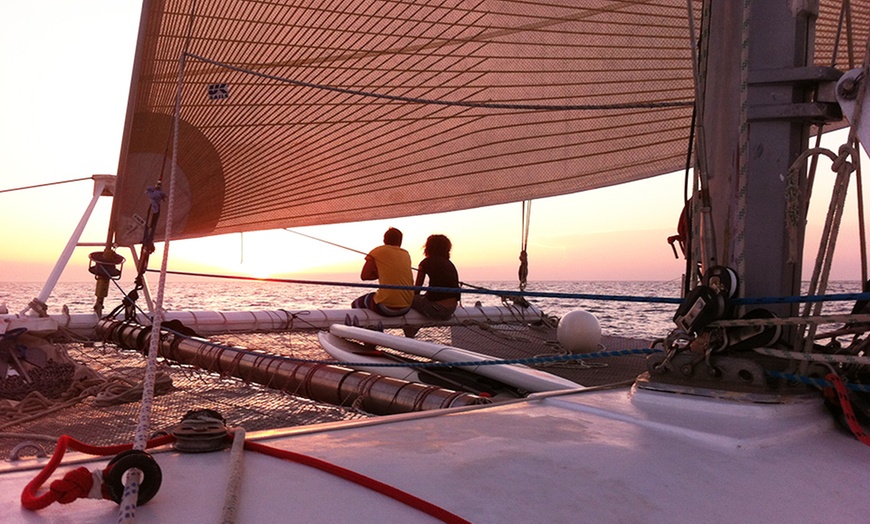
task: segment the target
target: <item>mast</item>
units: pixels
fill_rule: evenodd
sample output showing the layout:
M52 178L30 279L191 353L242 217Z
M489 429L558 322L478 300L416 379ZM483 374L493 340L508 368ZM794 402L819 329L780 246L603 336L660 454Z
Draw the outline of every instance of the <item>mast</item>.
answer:
M699 238L694 239L693 253L700 253L701 280L678 309L674 318L677 328L665 340L666 353L648 357L649 387L716 396L722 391L754 394L792 391L769 379L768 369L786 364L766 362L750 349L782 343L794 349L799 344L797 328L783 330L768 321L771 316L792 317L797 315L798 304L765 304L763 308L735 308L732 298L790 297L800 295L805 216L800 216L796 233L789 230L789 214L805 214L802 204L787 201L793 192L795 175L801 188L805 186L807 169L791 170L794 163L808 148L810 126L843 119L834 95L836 81L843 74L833 68L813 66L815 26L819 5L814 1L712 0L705 4L700 41L698 116L699 120L695 201ZM715 325L719 319L741 321L745 324Z
M800 295L801 259L789 256L789 239L786 227L788 171L792 164L807 147L811 123L841 120L835 101L826 102L816 99L819 85L835 81L841 74L832 68L812 67L813 39L819 2L772 2L764 0L748 0L749 27L744 31L744 3L731 0L712 0L710 14L708 77L703 105L703 123L706 133L706 160L713 227L716 232L714 252L703 263L704 269L718 264L734 269L740 280L739 295L747 297L775 297ZM770 309L780 317L795 315L798 305L773 305ZM797 253L803 251L804 233L800 230L797 240ZM748 53L740 53L748 41ZM800 171L801 180L806 178L805 170ZM747 127L741 134L744 117Z

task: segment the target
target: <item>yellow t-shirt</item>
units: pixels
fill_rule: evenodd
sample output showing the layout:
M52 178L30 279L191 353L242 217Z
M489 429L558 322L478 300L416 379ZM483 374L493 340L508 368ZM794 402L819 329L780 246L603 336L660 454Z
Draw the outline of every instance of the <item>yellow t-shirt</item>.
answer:
M377 267L379 284L388 285L414 286L411 266L411 258L408 252L400 247L389 245L382 245L373 249L368 256L374 258ZM388 307L398 309L409 307L413 299L413 290L387 289L380 288L376 292L374 302Z

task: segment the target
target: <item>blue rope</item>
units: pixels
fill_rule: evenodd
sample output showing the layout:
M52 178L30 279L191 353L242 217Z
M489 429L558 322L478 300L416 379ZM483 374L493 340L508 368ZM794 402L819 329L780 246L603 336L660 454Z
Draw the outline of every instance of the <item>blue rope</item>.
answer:
M479 361L441 362L426 362L386 363L382 364L329 361L323 363L355 367L402 367L425 368L454 367L467 367L520 364L524 365L576 361L581 361L589 359L613 357L631 355L657 353L663 351L658 349L628 349L584 354L551 355L545 356L510 359L498 359Z
M610 295L583 294L554 292L538 292L503 290L476 288L455 288L393 285L366 283L289 279L263 278L227 275L205 274L201 273L178 271L167 271L168 274L251 281L284 283L306 285L315 285L375 289L388 289L447 292L459 292L463 294L471 294L547 298L561 298L595 300L681 304L684 300L680 298ZM149 268L148 272L157 272L157 270Z
M865 292L859 293L845 293L825 295L791 296L793 297L773 297L741 298L733 299L731 302L742 305L766 304L785 303L813 303L829 301L847 301L870 300L870 293Z
M660 297L551 292L500 290L478 288L456 288L388 285L365 283L291 279L262 278L228 275L221 275L179 271L167 271L168 274L252 281L285 283L305 285L314 285L376 289L388 289L447 292L458 292L465 294L546 298L655 303L672 304L682 304L685 299L678 297ZM811 303L829 301L847 301L870 300L870 291L860 293L845 293L825 295L817 295L782 297L752 297L730 299L731 304L746 305L788 303ZM159 270L149 269L148 272L155 272Z
M819 387L834 387L834 384L828 380L805 376L795 375L793 374L770 370L765 370L765 373L772 377L776 378L785 379L791 381ZM870 392L870 385L857 384L851 383L844 383L846 388L855 391Z

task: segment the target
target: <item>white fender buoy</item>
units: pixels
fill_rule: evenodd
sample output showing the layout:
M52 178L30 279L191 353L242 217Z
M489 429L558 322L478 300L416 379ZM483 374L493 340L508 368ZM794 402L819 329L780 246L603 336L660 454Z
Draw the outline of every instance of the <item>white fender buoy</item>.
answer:
M584 310L576 310L568 313L559 321L557 332L557 339L562 348L572 353L585 353L597 351L601 338L601 332L600 323L594 315Z

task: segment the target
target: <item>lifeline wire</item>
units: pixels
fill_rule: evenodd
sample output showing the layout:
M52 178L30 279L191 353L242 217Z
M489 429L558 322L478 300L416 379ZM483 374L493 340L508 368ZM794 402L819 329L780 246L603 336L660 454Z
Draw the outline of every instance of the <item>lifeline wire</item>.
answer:
M547 298L568 298L582 300L594 300L654 303L677 304L682 304L685 299L676 297L658 297L623 295L610 295L590 294L501 290L493 290L471 286L473 290L435 287L399 286L362 283L293 279L263 278L233 275L225 275L180 271L167 271L167 274L263 282L271 282L310 285L318 285L342 287L451 291L459 291L465 294L477 294L503 296L513 296ZM870 291L861 293L847 293L783 297L753 297L735 298L729 302L744 305L801 303L806 302L843 301L865 300L870 299ZM149 268L148 272L158 272Z

